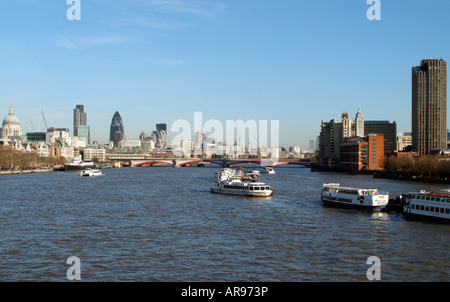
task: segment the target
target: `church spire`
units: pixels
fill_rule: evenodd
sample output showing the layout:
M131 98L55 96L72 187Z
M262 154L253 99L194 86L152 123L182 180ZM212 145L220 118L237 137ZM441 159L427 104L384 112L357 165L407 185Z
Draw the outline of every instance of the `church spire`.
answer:
M12 104L11 102L10 104L9 115L12 116L14 115Z

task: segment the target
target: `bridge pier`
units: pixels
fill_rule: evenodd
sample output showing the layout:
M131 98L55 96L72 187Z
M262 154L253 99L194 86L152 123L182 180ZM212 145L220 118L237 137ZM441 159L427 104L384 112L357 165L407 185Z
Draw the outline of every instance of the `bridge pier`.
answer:
M173 167L178 168L182 167L181 166L176 158L175 160L174 158L173 163Z

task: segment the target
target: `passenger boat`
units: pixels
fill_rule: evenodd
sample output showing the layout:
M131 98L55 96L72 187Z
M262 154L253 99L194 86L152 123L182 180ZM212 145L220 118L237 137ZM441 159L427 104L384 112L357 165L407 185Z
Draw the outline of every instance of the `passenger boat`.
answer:
M88 169L80 172L80 176L83 177L91 177L102 176L102 172L100 170L92 169Z
M352 208L375 210L382 210L389 203L389 197L388 193L381 193L376 189L369 189L350 187L344 187L337 183L324 183L321 193L321 198L325 205Z
M84 162L80 157L76 157L72 162L64 165L64 170L67 171L79 171L95 167L95 163L93 162Z
M267 174L275 174L275 171L273 167L267 166L268 167L264 167L262 171L262 173Z
M438 221L441 222L450 222L450 192L449 188L437 193L421 190L418 192L412 192L403 195L403 214L408 218L413 218Z
M265 197L273 195L274 189L264 183L259 181L256 172L249 177L241 173L237 173L233 169L226 168L221 171L216 173L217 179L216 186L210 189L212 193L226 194L235 195L248 196L261 197Z

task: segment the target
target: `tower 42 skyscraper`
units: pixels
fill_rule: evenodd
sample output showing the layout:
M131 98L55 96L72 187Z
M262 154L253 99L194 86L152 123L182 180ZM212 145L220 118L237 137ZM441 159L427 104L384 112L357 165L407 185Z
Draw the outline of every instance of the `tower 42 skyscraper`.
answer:
M73 132L74 136L83 137L85 138L86 142L86 144L90 144L90 128L87 124L87 115L84 111L84 105L76 105L76 107L74 110L74 128Z

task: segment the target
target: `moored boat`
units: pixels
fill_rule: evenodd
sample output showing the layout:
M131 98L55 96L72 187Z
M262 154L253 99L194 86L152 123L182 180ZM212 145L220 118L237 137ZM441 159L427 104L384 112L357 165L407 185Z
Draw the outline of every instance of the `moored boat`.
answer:
M67 171L79 171L95 167L95 163L93 162L84 162L80 157L76 157L72 162L64 165L64 170Z
M321 193L321 198L325 205L349 208L353 208L375 210L381 210L386 207L389 201L389 197L388 193L382 193L375 189L370 189L340 186L338 183L324 183Z
M408 218L413 218L426 220L430 220L450 223L450 189L446 189L439 192L429 192L421 189L419 192L412 192L403 195L403 215Z

